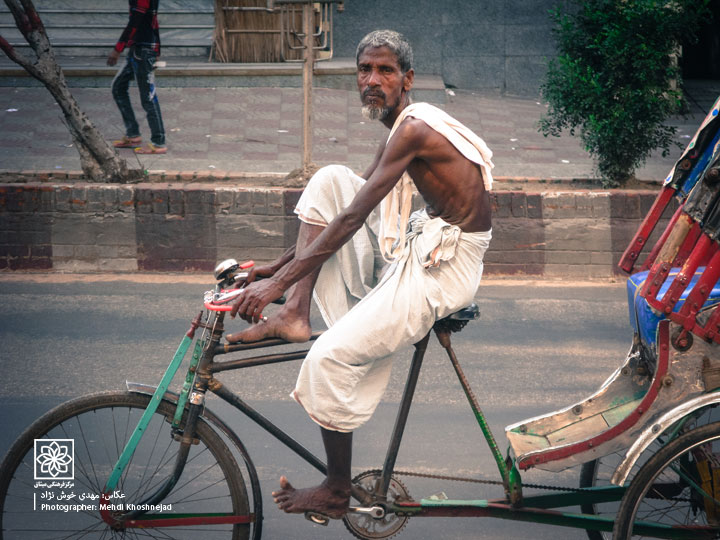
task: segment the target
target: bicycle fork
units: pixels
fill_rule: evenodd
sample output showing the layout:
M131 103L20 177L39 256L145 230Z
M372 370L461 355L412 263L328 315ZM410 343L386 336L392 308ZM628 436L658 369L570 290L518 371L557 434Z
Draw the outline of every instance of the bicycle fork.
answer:
M191 327L185 335L163 377L116 464L100 496L100 513L104 521L114 529L134 528L167 527L188 525L236 524L249 522L251 516L241 516L210 514L205 515L199 514L157 519L143 510L136 510L117 515L107 509L110 499L144 432L193 341L196 329L201 326L209 327L201 324L202 312L192 322ZM194 439L195 427L204 407L204 399L210 375L200 376L200 372L212 359L214 349L222 334L222 315L216 317L212 326L212 334L208 344L204 348L201 341L196 342L192 361L190 365L172 424L173 435L180 443L172 474L156 491L135 506L150 507L159 503L172 491L183 472ZM180 429L181 418L188 400L187 413L184 429Z

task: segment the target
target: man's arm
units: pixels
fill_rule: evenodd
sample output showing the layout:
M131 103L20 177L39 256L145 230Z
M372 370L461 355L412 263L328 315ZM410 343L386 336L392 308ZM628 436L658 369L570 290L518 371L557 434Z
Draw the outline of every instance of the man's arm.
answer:
M112 66L116 64L120 54L137 33L144 15L150 7L150 0L139 0L136 5L131 7L130 12L130 17L128 22L113 50L108 57L107 61L107 65Z
M275 261L271 264L260 267L253 269L248 277L247 283L254 281L255 275L266 277L271 277L279 270L294 258L296 245L293 245ZM367 179L373 174L379 163L386 145L386 141L383 141L379 146L373 161L366 171L363 173L362 177Z
M398 129L383 152L378 164L363 187L359 191L349 206L330 222L311 244L300 251L296 250L294 258L284 266L271 278L257 282L248 287L232 308L230 316L238 315L248 321L257 322L265 306L282 295L289 287L320 266L347 242L363 224L369 214L393 188L410 163L421 149L427 127L422 121L405 121Z
M257 275L264 277L270 277L272 276L294 258L296 245L293 245L275 261L273 263L257 268L257 273L254 268L248 278L247 284L254 281L254 276ZM373 174L379 163L386 145L386 141L383 141L379 146L371 164L362 175L362 178L367 179Z
M380 144L375 156L372 162L361 177L367 180L371 177L377 167L379 163L386 146L387 142L386 140Z
M277 259L273 262L269 264L261 266L253 266L248 274L247 278L242 282L237 284L239 286L244 286L255 281L258 278L266 278L271 277L281 268L294 258L296 246L294 245L289 248Z

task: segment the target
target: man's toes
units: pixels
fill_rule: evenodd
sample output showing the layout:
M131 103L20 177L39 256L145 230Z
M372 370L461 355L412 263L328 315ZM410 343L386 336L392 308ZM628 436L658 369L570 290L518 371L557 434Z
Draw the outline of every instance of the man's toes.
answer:
M293 487L285 476L281 476L280 481L280 485L283 490L289 491L294 490L294 487Z
M240 341L240 338L238 334L228 334L230 335L226 335L226 339L228 342L229 343L235 343Z
M266 337L266 332L265 323L260 322L244 330L226 336L227 342L232 343L238 342L247 343L258 341Z

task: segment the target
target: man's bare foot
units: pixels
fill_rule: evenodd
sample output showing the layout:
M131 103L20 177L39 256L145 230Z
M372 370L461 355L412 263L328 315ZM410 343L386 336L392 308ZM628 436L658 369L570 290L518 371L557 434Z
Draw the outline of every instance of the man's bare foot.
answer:
M274 500L278 507L287 513L303 513L309 511L320 513L334 519L340 519L348 511L350 496L350 489L333 489L324 482L316 487L301 489L295 489L283 475L280 479L280 490L272 493Z
M227 341L231 343L240 342L246 343L258 341L269 338L280 338L290 342L304 342L309 340L312 331L309 322L292 314L285 311L281 311L269 317L266 321L262 321L242 331L226 336Z

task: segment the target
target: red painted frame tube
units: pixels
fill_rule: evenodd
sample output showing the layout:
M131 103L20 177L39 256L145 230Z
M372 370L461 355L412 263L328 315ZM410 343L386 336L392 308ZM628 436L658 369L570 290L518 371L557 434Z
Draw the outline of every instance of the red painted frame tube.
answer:
M702 230L699 223L696 222L691 229L680 247L676 256L671 266L676 267L682 267L694 249L702 234Z
M672 263L675 259L680 247L685 241L696 222L687 214L683 213L672 228L666 242L662 247L652 268L648 274L639 295L644 298L657 298L658 293L669 273L672 267Z
M673 310L680 298L683 292L689 285L697 269L703 261L705 261L708 255L713 255L719 248L718 244L711 240L707 235L703 234L698 241L682 268L673 281L661 300L659 300L654 297L646 297L646 301L654 308L661 312L669 315Z
M618 265L622 270L629 274L631 273L637 259L674 194L676 193L676 189L665 186L656 198L650 210L643 221L635 235L623 254Z
M716 342L720 342L720 307L717 307L707 321L704 327L699 326L694 329L693 332L702 336L706 339L712 340Z
M696 324L696 316L710 295L714 286L720 277L720 251L716 250L705 270L689 294L679 312L670 314L670 318L675 322L682 325L685 331L692 331Z
M250 514L246 515L200 515L172 518L174 517L164 517L149 515L145 517L133 520L129 520L123 523L125 528L158 528L182 526L212 525L225 524L244 524L254 522L254 515Z
M169 514L159 515L153 515L149 514L139 518L125 521L116 519L107 507L110 503L110 498L108 493L104 493L100 495L100 503L101 507L100 512L103 521L112 527L123 529L130 528L158 528L184 526L211 525L226 524L242 524L254 522L255 518L254 514L235 515L229 514L207 514L185 515L177 517L173 517Z
M683 206L680 206L673 215L669 223L641 266L640 271L649 270L655 261L659 252L666 241L683 210Z
M658 301L657 296L663 284L667 278L672 267L669 262L657 262L653 267L648 274L644 282L639 295L647 300L649 304L657 309L663 309L660 307L656 307L655 305Z

